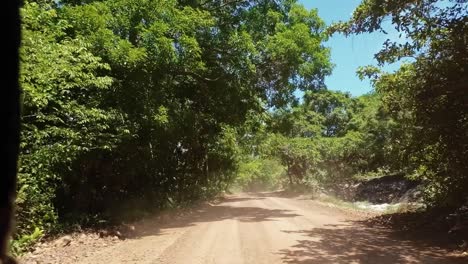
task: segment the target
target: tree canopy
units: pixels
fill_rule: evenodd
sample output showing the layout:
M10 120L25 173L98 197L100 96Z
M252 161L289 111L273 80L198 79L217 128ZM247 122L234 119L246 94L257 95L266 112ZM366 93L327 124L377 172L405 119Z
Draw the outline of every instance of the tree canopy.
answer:
M365 0L358 6L350 20L327 26L314 9L308 10L294 0L207 1L197 0L27 0L21 10L23 31L21 53L22 120L20 164L16 206L18 226L13 249L17 250L31 243L44 232L50 232L68 224L90 225L138 217L145 211L179 206L210 197L234 186L250 190L292 185L323 188L351 178L399 173L424 181L427 204L435 206L454 205L463 200L468 188L468 90L467 1L407 0L392 1ZM357 72L361 78L370 78L375 88L373 92L356 98L346 93L327 90L325 79L331 72L330 50L324 44L331 34L352 35L384 30L383 21L387 19L406 41L388 39L375 56L380 66L410 57L396 72L388 73L377 67L363 65ZM304 92L302 98L296 98L297 91Z
M75 221L91 225L96 217L105 219L124 211L137 211L144 207L156 209L179 205L209 196L226 188L235 176L239 161L238 132L252 113L260 114L272 107L279 108L292 104L297 100L293 95L294 90L313 91L325 89L324 78L331 72L330 53L323 43L326 38L325 24L318 16L316 10L308 10L294 1L275 1L259 0L226 2L222 1L130 0L108 1L26 1L21 11L23 19L23 44L21 50L21 82L23 94L22 121L23 125L17 205L18 235L34 233L35 229L50 230L59 222Z

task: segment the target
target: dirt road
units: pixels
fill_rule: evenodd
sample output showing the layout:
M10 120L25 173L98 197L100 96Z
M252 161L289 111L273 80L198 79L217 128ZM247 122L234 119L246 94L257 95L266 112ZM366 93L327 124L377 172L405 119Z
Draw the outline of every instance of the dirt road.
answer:
M226 198L223 202L213 205L203 206L188 216L157 226L148 221L143 225L136 228L140 231L137 237L120 242L110 246L87 253L74 262L83 264L100 263L156 263L193 264L204 263L228 264L323 263L450 263L468 263L462 259L449 256L432 242L421 239L415 239L408 235L395 233L385 229L367 227L359 223L359 218L336 208L329 207L314 201L297 198L281 197L275 194L264 193L253 195L238 195Z

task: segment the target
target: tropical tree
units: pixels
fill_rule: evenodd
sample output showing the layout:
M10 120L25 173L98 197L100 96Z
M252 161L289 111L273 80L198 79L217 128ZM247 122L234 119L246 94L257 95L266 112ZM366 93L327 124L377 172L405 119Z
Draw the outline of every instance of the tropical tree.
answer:
M466 73L468 69L467 21L468 6L466 1L440 1L432 0L414 1L408 0L400 1L366 0L354 11L351 21L335 24L330 31L338 31L347 35L378 31L385 32L382 21L389 17L395 29L403 35L406 40L402 43L390 39L385 42L381 51L375 55L380 64L395 62L402 58L408 57L413 59L394 74L381 73L375 68L369 67L361 69L360 73L373 78L376 89L381 94L385 106L395 119L404 129L399 141L404 145L402 158L416 177L428 182L426 197L434 205L452 205L462 202L466 193L468 184L468 163L466 158L468 147L466 137L468 120L466 84L468 77Z

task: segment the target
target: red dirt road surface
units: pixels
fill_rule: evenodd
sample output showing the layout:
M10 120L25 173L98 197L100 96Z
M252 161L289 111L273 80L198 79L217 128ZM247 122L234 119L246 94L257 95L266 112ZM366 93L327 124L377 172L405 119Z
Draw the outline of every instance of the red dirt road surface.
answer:
M361 221L363 217L307 199L282 197L276 193L231 195L218 204L201 206L189 214L177 219L167 219L165 223L148 220L136 227L137 233L134 237L99 248L88 248L86 253L71 258L70 263L92 264L101 263L116 263L209 264L260 264L291 263L295 264L348 263L390 264L399 263L468 263L468 259L450 255L429 238L419 235L417 239L409 233L400 233L384 228L365 226ZM68 250L69 254L80 250L72 244ZM63 259L58 263L68 263ZM67 250L65 247L58 250Z

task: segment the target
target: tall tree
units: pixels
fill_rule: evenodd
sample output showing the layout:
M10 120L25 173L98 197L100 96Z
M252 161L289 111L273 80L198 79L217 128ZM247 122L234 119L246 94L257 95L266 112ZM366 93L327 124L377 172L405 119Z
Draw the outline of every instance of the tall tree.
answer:
M366 0L355 11L350 21L334 25L330 30L342 32L347 35L384 30L381 22L386 18L390 18L395 29L405 36L406 42L400 43L390 39L385 42L381 51L377 53L376 57L380 64L390 63L405 57L412 57L412 61L393 74L383 74L370 67L362 69L361 73L374 78L376 90L383 95L384 103L397 121L406 125L408 135L400 142L406 142L405 152L402 156L415 175L431 184L427 189L427 199L437 205L462 203L468 187L468 162L465 157L468 153L468 142L466 138L468 131L468 95L466 91L468 64L468 15L468 6L466 1L442 1L430 0L414 1L410 0L400 1Z
M25 91L19 190L17 202L19 226L17 240L27 243L53 227L57 220L76 219L86 224L96 220L85 215L107 217L142 206L149 208L161 208L206 197L224 189L233 179L233 172L238 167L239 143L236 134L251 113L262 114L273 108L294 104L293 92L297 89L318 90L324 89L324 77L331 72L328 49L323 46L325 25L314 10L309 11L294 1L253 0L247 1L106 0L102 1L42 1L27 1L22 11L24 22L21 83Z

